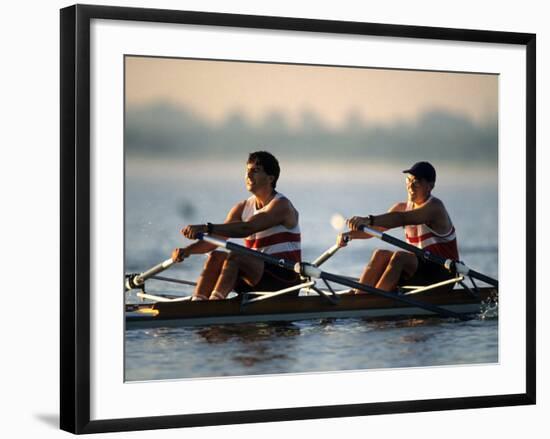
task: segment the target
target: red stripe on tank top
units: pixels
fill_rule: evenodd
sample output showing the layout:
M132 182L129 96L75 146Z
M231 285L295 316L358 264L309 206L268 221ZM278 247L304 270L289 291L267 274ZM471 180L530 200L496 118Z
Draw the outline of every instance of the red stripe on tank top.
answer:
M415 243L421 242L433 237L437 239L444 239L450 236L455 233L455 231L454 227L453 227L450 232L444 235L437 235L433 233L429 232L424 234L420 236L412 236L406 233L406 237L409 242L414 244Z
M415 244L423 241L435 236L433 233L426 233L426 234L419 236L411 236L407 234L406 236L408 241L413 244Z
M245 243L246 247L256 249L273 245L278 244L289 242L301 242L301 236L299 233L281 232L266 237L255 239L245 239Z

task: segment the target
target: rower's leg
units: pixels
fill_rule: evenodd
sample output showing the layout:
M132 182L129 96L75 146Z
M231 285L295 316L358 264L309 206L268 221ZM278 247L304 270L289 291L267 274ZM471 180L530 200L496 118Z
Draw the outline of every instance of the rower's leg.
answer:
M264 262L256 258L249 256L230 253L224 262L223 267L210 297L211 301L225 298L232 290L235 286L240 273L243 280L251 286L256 285L260 280L263 274L264 268Z
M360 283L370 286L374 286L378 283L384 272L394 252L387 250L375 249L368 264L365 268L359 280ZM354 294L362 294L365 292L354 290Z
M222 270L223 265L227 258L227 253L219 251L213 251L208 256L194 291L193 298L204 299L208 299L215 285Z
M382 276L376 285L376 288L386 291L396 291L401 275L404 274L408 277L412 276L416 271L418 267L418 258L413 254L408 252L396 251L392 256Z

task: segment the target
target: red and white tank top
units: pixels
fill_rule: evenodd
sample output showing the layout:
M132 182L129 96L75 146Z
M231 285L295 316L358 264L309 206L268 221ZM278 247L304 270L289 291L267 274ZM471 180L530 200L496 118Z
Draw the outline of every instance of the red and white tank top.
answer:
M301 235L298 223L294 228L289 229L282 225L278 225L251 235L245 238L245 246L279 258L283 258L290 261L301 262ZM260 209L256 209L256 199L254 195L246 200L242 215L242 220L246 221L254 215L261 212L266 209L267 205ZM285 198L283 194L277 193L271 202L276 199Z
M447 233L441 234L437 233L425 224L418 225L408 225L404 227L405 231L406 241L410 244L444 258L447 259L459 260L456 234L454 226L452 223L450 229ZM413 204L408 200L406 210L408 211L413 210ZM426 202L431 202L432 196Z

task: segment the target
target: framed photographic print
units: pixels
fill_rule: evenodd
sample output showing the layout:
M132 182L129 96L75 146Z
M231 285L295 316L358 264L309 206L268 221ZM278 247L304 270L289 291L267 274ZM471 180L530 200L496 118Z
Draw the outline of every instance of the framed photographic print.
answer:
M77 5L61 10L61 429L85 433L515 405L535 404L535 34L194 12Z

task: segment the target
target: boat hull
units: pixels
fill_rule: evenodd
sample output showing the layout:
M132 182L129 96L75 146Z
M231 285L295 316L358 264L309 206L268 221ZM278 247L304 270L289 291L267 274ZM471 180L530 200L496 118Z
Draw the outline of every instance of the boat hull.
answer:
M319 296L282 297L251 303L243 307L239 298L220 301L190 301L132 305L126 305L126 329L224 324L262 322L295 321L309 319L344 318L393 319L436 315L431 311L387 298L366 294L357 296L341 295L336 305ZM493 288L481 288L479 298L475 298L467 291L460 289L445 291L432 290L414 295L416 301L439 306L447 310L463 314L479 313L482 303L497 298L497 290Z

